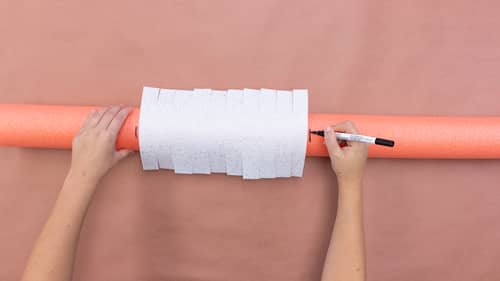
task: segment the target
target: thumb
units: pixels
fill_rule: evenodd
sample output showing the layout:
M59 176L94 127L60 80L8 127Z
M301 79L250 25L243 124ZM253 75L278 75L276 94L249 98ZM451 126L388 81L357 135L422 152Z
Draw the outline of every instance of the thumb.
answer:
M341 148L338 143L335 133L335 132L332 127L329 127L325 129L325 142L330 158L334 158L343 154L343 152Z
M133 153L133 151L131 150L125 149L123 149L116 152L116 158L117 162L120 161L125 158L129 155Z

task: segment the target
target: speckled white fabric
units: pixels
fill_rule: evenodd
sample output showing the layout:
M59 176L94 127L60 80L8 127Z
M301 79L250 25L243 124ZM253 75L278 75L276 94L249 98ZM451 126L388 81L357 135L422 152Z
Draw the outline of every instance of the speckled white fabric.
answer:
M231 89L226 91L206 89L179 90L144 87L143 91L139 124L139 139L141 159L144 170L172 169L178 174L199 174L224 173L250 179L302 176L307 142L308 108L308 90L297 90L245 89L241 90Z

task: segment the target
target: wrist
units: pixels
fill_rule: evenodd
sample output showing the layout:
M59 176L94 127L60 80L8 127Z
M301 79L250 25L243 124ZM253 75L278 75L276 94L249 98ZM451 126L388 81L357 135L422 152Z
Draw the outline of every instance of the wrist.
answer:
M90 202L97 187L97 183L86 178L73 173L69 172L65 179L61 190L58 197L58 202L64 202L60 204L68 204L74 207L81 206L87 207Z
M97 177L84 172L80 171L70 168L70 169L66 177L65 182L69 183L73 185L79 185L84 187L91 188L95 187L98 183L99 182L99 178Z
M362 192L362 179L343 180L339 179L338 182L338 189L339 193L358 193Z
M361 204L363 195L362 182L360 181L342 181L344 182L339 182L338 187L338 199L339 205L346 206L357 206Z

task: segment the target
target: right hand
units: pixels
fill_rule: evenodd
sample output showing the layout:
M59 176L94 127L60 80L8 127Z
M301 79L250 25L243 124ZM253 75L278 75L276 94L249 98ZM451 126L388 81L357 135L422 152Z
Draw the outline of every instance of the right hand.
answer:
M341 132L354 134L358 134L358 131L354 124L350 121L343 121L345 122L330 126L325 129L325 143L328 150L331 161L332 168L336 174L339 184L349 184L353 183L357 184L361 184L368 153L368 146L366 143L356 142L344 142L345 146L341 147L336 137L335 132Z

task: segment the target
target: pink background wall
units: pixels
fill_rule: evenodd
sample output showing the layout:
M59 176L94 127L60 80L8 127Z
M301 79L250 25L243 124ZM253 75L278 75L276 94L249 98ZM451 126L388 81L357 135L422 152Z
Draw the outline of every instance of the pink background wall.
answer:
M142 85L170 88L309 88L311 112L375 114L500 115L500 22L498 1L346 1L77 1L26 1L8 0L0 2L0 102L83 105L124 103L138 106ZM203 176L173 175L170 171L142 172L138 155L134 155L116 167L102 183L90 208L81 238L74 280L318 280L335 214L336 184L327 159L307 158L304 178L251 181L221 175ZM500 280L500 274L500 161L396 160L370 159L365 180L365 209L369 280ZM69 165L69 151L0 148L0 280L17 280L36 237L48 215Z

